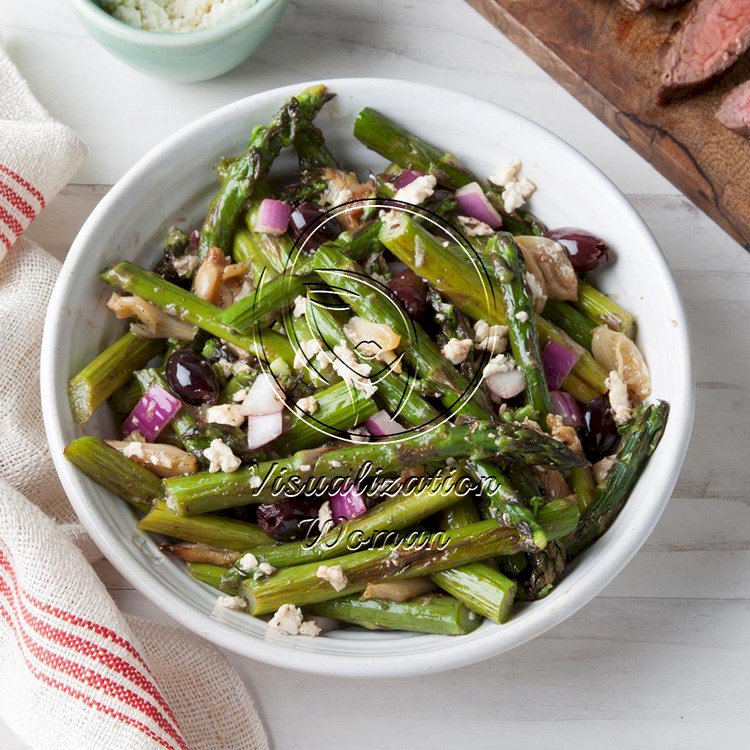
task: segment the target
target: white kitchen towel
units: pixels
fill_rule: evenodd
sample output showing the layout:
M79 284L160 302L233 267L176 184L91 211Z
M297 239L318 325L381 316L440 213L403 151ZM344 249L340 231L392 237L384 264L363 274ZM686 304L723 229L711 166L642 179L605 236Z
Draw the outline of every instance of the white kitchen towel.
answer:
M4 341L3 366L0 370L0 670L0 716L26 743L41 750L151 750L265 750L269 744L251 699L237 675L217 649L184 630L123 616L89 564L100 555L79 524L58 483L43 430L38 379L40 342L46 305L60 265L21 234L42 208L66 184L85 156L85 146L71 130L54 121L35 99L4 52L0 48L0 259L0 299L0 326Z

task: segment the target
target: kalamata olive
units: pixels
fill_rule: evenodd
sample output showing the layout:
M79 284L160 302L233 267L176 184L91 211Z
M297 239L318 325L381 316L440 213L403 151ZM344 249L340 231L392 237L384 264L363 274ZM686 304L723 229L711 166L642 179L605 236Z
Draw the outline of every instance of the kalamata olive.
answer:
M293 210L290 217L289 230L295 240L302 236L309 227L317 222L325 213L325 209L316 204L309 202L304 202L297 205ZM324 242L335 239L341 232L341 226L335 218L329 217L326 221L321 223L314 228L311 235L305 242L305 249L311 252Z
M266 533L278 541L285 542L303 539L307 537L314 538L317 531L317 525L313 526L313 521L317 518L320 504L319 500L301 498L282 502L275 504L262 504L257 507L257 523Z
M605 241L583 230L569 227L546 230L545 236L560 243L565 250L575 270L579 272L590 271L609 261L610 251Z
M182 349L174 352L169 358L165 367L165 372L168 384L172 391L181 399L190 405L215 404L218 400L220 385L215 370L209 361L199 353L191 349Z
M597 461L613 452L619 437L616 424L610 408L608 398L605 394L587 404L583 409L584 426L580 434L582 446L587 457L593 462Z
M427 287L424 281L408 268L394 275L389 283L390 289L403 305L410 317L415 320L421 318L425 313L428 307L427 294Z

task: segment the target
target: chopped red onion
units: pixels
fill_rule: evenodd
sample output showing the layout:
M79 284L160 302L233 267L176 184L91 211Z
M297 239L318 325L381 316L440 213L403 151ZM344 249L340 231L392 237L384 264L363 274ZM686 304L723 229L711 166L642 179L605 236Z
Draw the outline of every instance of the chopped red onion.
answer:
M580 355L551 339L542 352L542 356L547 382L550 389L555 390L559 390L562 384L578 361Z
M566 392L555 390L549 391L553 414L561 416L564 424L573 427L582 427L584 423L582 412L578 403L572 395Z
M525 377L523 371L515 369L504 372L495 373L484 379L484 381L492 395L504 399L512 398L522 392L525 388Z
M411 169L405 169L397 174L394 178L392 183L397 190L398 190L410 184L418 178L424 175L424 173Z
M284 234L287 230L292 210L291 206L285 202L273 199L264 199L259 206L253 226L254 230L258 232L275 235L279 235Z
M285 397L281 388L274 378L266 373L261 373L252 385L241 406L241 414L245 416L264 416L279 413L284 409Z
M283 431L283 415L280 411L272 414L255 416L249 416L247 420L248 434L248 448L252 450L259 448L271 442L281 435Z
M368 510L364 498L363 493L359 491L357 487L349 483L345 488L329 496L332 516L336 524L344 520L350 520L363 514Z
M122 425L122 433L127 436L134 431L138 431L147 442L153 442L172 420L182 406L182 402L171 394L158 384L153 384L138 402L132 411L124 421Z
M455 195L458 212L459 214L474 218L487 224L493 229L498 229L502 224L502 219L500 215L491 204L485 195L480 185L476 182L472 182L456 190Z
M366 420L365 425L370 434L376 437L388 436L398 434L404 432L404 429L396 420L392 419L386 411L382 410Z

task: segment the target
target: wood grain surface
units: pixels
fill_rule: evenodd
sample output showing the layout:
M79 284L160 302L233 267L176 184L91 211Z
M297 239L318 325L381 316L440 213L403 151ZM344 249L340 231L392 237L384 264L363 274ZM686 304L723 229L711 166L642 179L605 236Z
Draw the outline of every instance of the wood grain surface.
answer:
M546 0L467 0L618 135L646 159L748 250L750 246L750 139L727 130L715 119L715 112L724 93L750 76L750 61L747 56L706 90L663 106L655 102L659 76L659 58L672 25L685 13L686 7L665 11L654 10L639 14L632 13L615 0L565 0L551 3Z

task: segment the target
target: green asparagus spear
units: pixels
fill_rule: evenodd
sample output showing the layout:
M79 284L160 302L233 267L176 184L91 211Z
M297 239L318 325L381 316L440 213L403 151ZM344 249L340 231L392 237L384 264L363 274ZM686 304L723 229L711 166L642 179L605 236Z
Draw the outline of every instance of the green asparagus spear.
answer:
M521 550L523 543L517 531L502 527L494 521L484 521L473 525L425 536L420 542L415 538L411 542L357 552L328 561L327 566L340 566L346 579L345 587L338 592L327 579L318 576L319 564L315 562L281 570L265 580L244 580L240 591L248 602L248 611L255 615L276 611L282 604L291 603L300 606L337 598L363 590L368 583L388 579L411 578L435 571L447 569L490 557L514 553Z
M123 455L117 450L98 438L87 436L70 441L64 451L65 457L94 481L113 493L142 510L155 499L161 497L163 490L161 480L154 474Z
M357 596L351 596L306 606L306 612L320 616L328 617L374 630L391 630L408 631L446 635L462 635L470 633L481 625L481 618L455 599L444 595L429 594L406 602L397 602L373 599L365 600Z
M441 461L450 458L469 458L480 459L501 456L509 460L531 465L541 465L562 469L585 465L585 461L559 442L532 429L505 425L490 425L478 422L467 426L445 424L428 431L414 434L407 441L361 445L354 445L328 451L317 460L313 469L315 474L322 473L331 476L354 476L368 460L377 469L384 473L400 471L404 466Z
M580 518L577 499L575 495L554 499L542 506L537 513L536 520L543 528L548 542L553 542L566 536L575 530Z
M501 290L505 304L509 338L514 357L519 367L525 375L527 400L543 419L551 410L550 398L543 366L535 319L533 298L526 284L525 277L526 270L522 255L511 236L506 233L500 233L491 238L486 251L493 259L494 270L501 282Z
M608 530L619 513L652 452L660 440L666 426L669 410L668 402L660 401L643 409L629 426L618 452L616 461L604 482L597 487L595 501L585 511L576 530L563 540L569 554L576 555Z
M471 172L457 161L454 156L431 146L371 108L367 107L358 114L354 126L354 136L367 147L404 168L411 168L422 172L434 174L442 185L455 189L476 180Z
M157 502L147 515L139 521L138 527L142 530L160 534L182 540L223 548L242 550L273 543L272 538L262 531L258 525L216 515L184 516L177 515L162 502Z
M505 525L518 527L522 531L531 536L538 547L543 548L546 542L546 537L541 525L530 510L524 505L523 501L503 472L495 465L488 462L467 461L465 465L470 475L481 484L484 490L483 495L487 502L487 517L491 517Z
M286 275L277 277L269 281L260 280L255 292L239 300L223 311L221 318L227 325L231 326L241 333L249 335L271 314L288 307L297 296L305 296L305 280L299 277Z
M245 336L223 322L221 309L150 272L128 262L121 262L101 274L103 281L136 295L166 310L176 316L269 362L279 357L290 365L293 360L293 352L287 338L273 331L264 331L262 336Z
M613 300L585 281L579 279L578 288L578 301L575 306L597 325L606 325L616 331L622 332L629 338L634 339L636 331L635 321L632 315Z
M164 348L163 340L143 338L131 333L127 333L107 348L70 380L68 389L69 401L74 419L79 423L85 423L101 404L121 387L127 383L135 371L145 366L149 360L158 355Z
M225 255L230 252L234 228L244 203L250 195L256 182L267 174L272 163L282 149L290 145L296 137L301 122L312 120L319 110L331 97L322 84L307 89L284 105L275 116L268 126L259 126L254 129L248 146L243 155L228 167L226 176L212 204L202 228L199 249L199 257L203 258L211 247L218 247Z
M524 566L522 573L519 577L519 586L517 598L524 601L534 601L546 597L563 574L566 560L566 549L560 544L552 542L542 551L529 556L528 564Z
M515 582L486 563L474 562L432 573L429 578L443 590L462 602L473 611L499 624L505 623L511 614L518 587Z
M343 433L373 416L377 410L377 403L360 391L349 387L345 382L338 382L315 394L317 405L316 410L304 418L297 416L292 417L291 424L281 437L274 443L274 447L285 454L292 453L319 445L332 437L346 437Z
M226 570L224 567L203 563L188 563L187 568L189 573L192 577L217 589L220 589L222 577Z
M592 333L596 325L592 320L584 315L574 306L566 302L555 300L547 300L544 309L544 317L563 331L581 346L590 352L592 341Z

